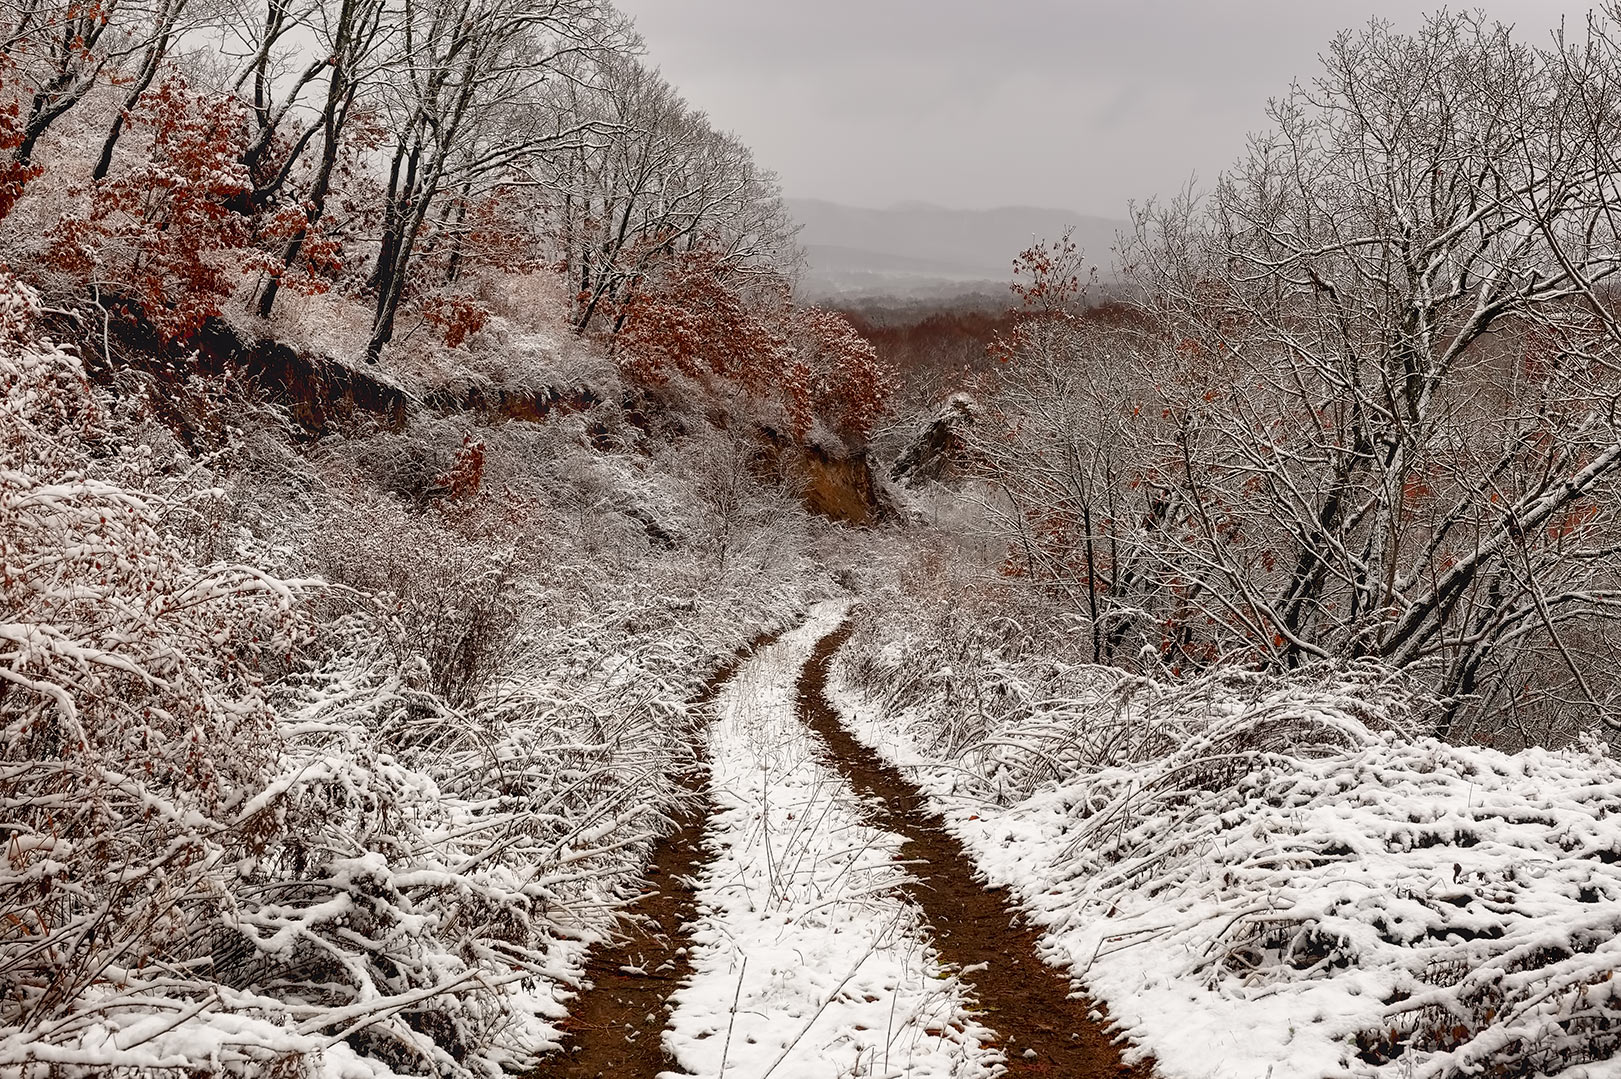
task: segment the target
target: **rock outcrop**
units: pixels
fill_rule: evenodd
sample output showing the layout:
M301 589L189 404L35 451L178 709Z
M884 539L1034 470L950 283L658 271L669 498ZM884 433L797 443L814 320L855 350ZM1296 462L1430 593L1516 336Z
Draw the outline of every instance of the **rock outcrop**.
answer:
M968 454L962 435L963 428L974 423L980 407L970 394L958 392L948 399L934 418L899 455L890 475L898 482L914 489L929 481L948 482L961 476L966 469Z

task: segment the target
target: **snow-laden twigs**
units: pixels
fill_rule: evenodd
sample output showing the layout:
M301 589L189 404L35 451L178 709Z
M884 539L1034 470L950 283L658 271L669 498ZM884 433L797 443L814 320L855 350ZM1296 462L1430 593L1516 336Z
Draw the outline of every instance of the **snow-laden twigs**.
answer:
M550 1046L585 943L608 934L627 885L680 797L674 774L692 765L690 701L719 660L795 614L797 592L782 587L687 589L664 568L628 561L615 572L573 573L561 557L542 574L514 554L512 515L455 521L382 503L321 519L306 547L371 532L347 552L391 571L346 590L277 575L244 559L215 562L206 507L222 498L217 475L194 464L165 479L145 448L124 448L75 357L36 336L31 294L6 281L0 299L0 1071L25 1077L159 1073L491 1076L529 1065ZM244 534L229 545L253 555L260 540Z
M1286 679L1222 673L1186 684L1163 685L1095 668L1079 668L920 629L916 612L896 604L867 615L839 668L845 707L859 716L864 737L914 769L990 875L1018 887L1049 942L1170 1076L1264 1075L1577 1076L1621 1058L1621 1004L1613 990L1621 912L1621 767L1595 743L1560 752L1532 748L1513 755L1417 737L1427 705L1374 668L1317 668ZM935 767L942 744L955 746L959 768Z

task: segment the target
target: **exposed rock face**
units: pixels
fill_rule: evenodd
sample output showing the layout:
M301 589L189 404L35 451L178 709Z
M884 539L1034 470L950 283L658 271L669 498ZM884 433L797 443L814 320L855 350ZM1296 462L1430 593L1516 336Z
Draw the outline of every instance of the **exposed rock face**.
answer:
M979 406L970 394L956 393L948 400L930 423L899 456L891 474L896 481L911 487L917 487L928 481L947 481L962 475L968 455L962 439L962 428L975 422Z
M182 341L163 342L148 324L126 316L111 321L82 352L90 375L121 392L143 392L163 419L182 441L197 448L221 437L221 419L191 381L195 375L209 382L228 375L256 388L265 399L284 406L296 430L308 436L319 436L362 417L384 430L397 431L404 428L410 397L405 389L378 373L358 370L328 357L301 353L271 338L246 336L218 317L208 320L197 333ZM84 326L66 321L54 328L64 340L83 339Z
M768 428L761 428L764 444L760 463L764 469L785 477L798 488L802 502L811 511L834 520L858 526L868 526L900 518L900 513L872 469L870 458L863 452L816 443L800 444Z
M196 335L182 343L163 345L146 326L125 324L117 329L120 346L116 360L90 364L96 375L110 382L130 376L145 384L165 420L185 442L202 445L219 434L210 428L207 409L187 400L186 378L192 374L214 377L229 373L244 378L269 400L285 407L297 431L316 438L363 417L387 433L403 431L410 411L422 407L450 412L476 412L491 420L542 421L551 413L588 410L601 401L592 389L520 391L474 383L440 387L417 397L379 372L358 368L328 357L302 353L271 339L246 336L221 319L211 319ZM866 452L833 442L801 443L770 428L760 428L759 468L788 479L810 511L856 526L868 526L903 517ZM416 496L442 463L407 459L405 447L391 447L380 465L379 486ZM672 547L680 540L650 516L640 519L653 543ZM635 424L636 412L628 409L626 418Z
M363 412L379 418L386 429L398 430L405 426L408 396L403 388L378 374L359 370L327 357L300 353L270 338L246 339L218 318L208 322L193 343L204 370L234 367L250 377L270 399L286 406L292 418L310 434L319 435Z
M802 498L807 508L830 518L861 526L876 524L891 514L882 496L866 455L839 457L818 446L803 447L798 462L804 484Z
M520 390L469 381L458 386L448 386L425 393L423 403L426 407L447 412L476 412L493 419L505 419L529 422L541 422L554 412L584 412L601 401L590 388Z
M419 398L378 371L356 367L330 357L300 352L273 339L247 335L216 317L187 341L163 344L146 325L124 321L113 324L119 352L111 368L92 350L87 350L88 365L99 376L112 379L115 369L137 373L161 388L154 398L173 415L166 417L182 436L191 437L194 425L178 398L187 375L218 376L229 372L247 379L267 399L285 407L290 418L305 435L318 437L364 416L385 431L403 430L409 411L418 406L445 412L474 412L490 421L511 420L539 422L555 412L586 411L601 401L590 387L513 389L472 381L426 390Z

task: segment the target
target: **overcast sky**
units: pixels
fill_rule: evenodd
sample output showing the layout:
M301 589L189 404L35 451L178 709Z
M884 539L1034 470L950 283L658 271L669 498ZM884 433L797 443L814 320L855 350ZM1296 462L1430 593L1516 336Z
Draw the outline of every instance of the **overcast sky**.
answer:
M1381 16L1411 30L1421 9L1407 0L797 0L617 0L646 37L649 60L719 127L736 132L781 179L787 194L879 207L907 200L961 208L1032 204L1112 217L1124 216L1126 200L1176 190L1193 175L1209 181L1241 152L1245 133L1263 126L1265 101L1317 69L1317 57L1336 30ZM1579 29L1589 4L1558 0L1483 0L1463 5L1517 26L1522 36L1542 43L1563 14Z

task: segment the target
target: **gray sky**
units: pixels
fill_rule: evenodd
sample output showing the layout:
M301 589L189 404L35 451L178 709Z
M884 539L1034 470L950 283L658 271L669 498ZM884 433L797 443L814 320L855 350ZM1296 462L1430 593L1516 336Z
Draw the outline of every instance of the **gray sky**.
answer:
M1120 218L1128 199L1176 190L1193 174L1208 182L1241 152L1245 133L1263 127L1265 101L1284 92L1292 77L1315 74L1318 54L1337 30L1380 15L1409 30L1431 6L1393 0L825 0L617 0L646 37L649 60L719 127L736 132L781 177L787 194L877 207L914 199L963 209L1032 204ZM1520 37L1542 43L1563 14L1579 30L1590 3L1565 0L1465 0L1519 29Z

